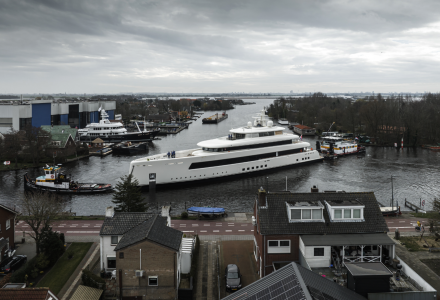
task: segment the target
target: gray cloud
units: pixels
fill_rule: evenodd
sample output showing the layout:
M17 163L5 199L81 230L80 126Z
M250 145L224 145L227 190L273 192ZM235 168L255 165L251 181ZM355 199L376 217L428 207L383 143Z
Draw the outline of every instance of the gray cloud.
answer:
M219 92L234 91L301 91L320 90L326 92L353 90L375 90L436 91L439 78L440 21L437 13L440 9L439 1L283 1L244 0L232 1L186 1L168 0L156 1L78 0L72 1L50 0L41 1L11 0L0 0L0 93L15 92L54 92L58 91L79 92L162 91L176 92L207 91Z

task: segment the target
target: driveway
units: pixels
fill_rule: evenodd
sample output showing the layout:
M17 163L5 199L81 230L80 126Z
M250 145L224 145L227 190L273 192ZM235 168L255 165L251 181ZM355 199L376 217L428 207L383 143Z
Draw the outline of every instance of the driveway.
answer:
M220 245L221 245L220 254L220 268L221 282L220 287L221 299L231 293L226 292L225 279L225 269L228 264L236 264L239 268L242 275L242 287L246 286L254 282L259 279L257 272L256 267L253 251L253 241L222 241Z

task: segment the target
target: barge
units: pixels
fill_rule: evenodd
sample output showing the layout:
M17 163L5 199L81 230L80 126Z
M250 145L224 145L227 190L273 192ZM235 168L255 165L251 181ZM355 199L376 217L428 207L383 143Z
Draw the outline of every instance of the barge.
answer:
M31 180L28 175L29 174L24 174L24 186L25 190L30 191L52 192L62 194L68 194L103 193L108 192L113 190L112 184L98 183L81 183L75 182L69 178L63 173L61 173L61 166L55 166L51 167L47 166L44 169L45 175L37 177L36 180Z
M218 113L208 118L203 118L202 121L203 124L217 124L222 121L228 118L228 113L227 115L224 111L220 117L219 117Z

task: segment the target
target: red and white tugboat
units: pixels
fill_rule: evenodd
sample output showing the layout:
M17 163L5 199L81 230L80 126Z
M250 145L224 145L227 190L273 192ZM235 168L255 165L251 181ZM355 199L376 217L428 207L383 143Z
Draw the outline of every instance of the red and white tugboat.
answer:
M31 180L26 172L24 176L24 186L25 190L37 191L50 192L54 192L62 194L89 193L102 193L114 190L111 184L82 183L74 182L63 173L61 171L61 166L46 166L44 169L45 175L37 177L36 180Z

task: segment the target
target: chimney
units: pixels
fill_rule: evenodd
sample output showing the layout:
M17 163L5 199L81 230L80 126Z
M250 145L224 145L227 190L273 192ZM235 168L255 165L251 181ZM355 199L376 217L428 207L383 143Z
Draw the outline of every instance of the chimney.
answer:
M265 206L267 205L266 198L266 191L262 188L264 187L260 187L259 191L258 192L258 205L261 206Z
M107 207L106 210L105 217L110 217L111 219L114 215L114 207L110 206L111 207Z
M171 218L170 216L171 206L162 206L162 210L161 215L162 217L166 217L167 219L167 224L170 228L171 226Z
M319 190L315 184L311 189L311 193L318 193L319 191Z

